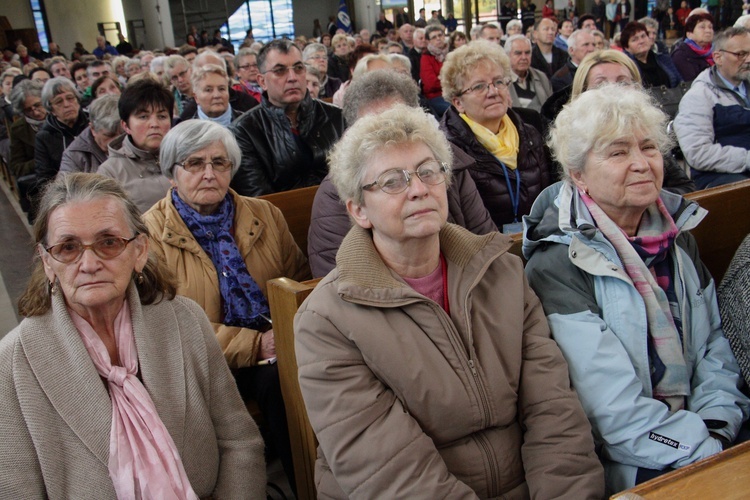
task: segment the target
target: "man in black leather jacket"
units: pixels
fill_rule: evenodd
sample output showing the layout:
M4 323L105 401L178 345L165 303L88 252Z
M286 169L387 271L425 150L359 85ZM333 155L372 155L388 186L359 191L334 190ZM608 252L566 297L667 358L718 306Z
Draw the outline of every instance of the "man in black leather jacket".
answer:
M241 116L232 126L242 153L241 164L230 186L241 195L256 196L319 184L327 173L326 154L343 133L344 125L341 109L310 97L306 89L305 68L300 50L289 40L274 40L262 48L257 57L260 73L258 82L264 90L261 104Z

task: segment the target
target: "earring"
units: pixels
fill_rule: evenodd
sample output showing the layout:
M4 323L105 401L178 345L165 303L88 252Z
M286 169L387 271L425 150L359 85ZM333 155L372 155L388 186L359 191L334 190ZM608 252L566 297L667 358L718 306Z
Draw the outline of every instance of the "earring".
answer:
M57 291L56 283L50 280L49 283L49 294L52 296L56 295Z
M141 285L145 282L145 278L143 273L141 272L139 273L137 273L136 280L137 285Z

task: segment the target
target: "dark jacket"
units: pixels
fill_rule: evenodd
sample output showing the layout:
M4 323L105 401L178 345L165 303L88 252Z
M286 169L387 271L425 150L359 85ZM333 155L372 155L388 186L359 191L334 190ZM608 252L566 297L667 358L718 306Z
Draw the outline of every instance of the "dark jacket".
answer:
M321 85L319 94L318 99L326 98L332 98L335 93L341 86L343 82L338 78L327 75L324 85Z
M16 179L23 176L34 173L35 163L35 138L36 134L31 126L27 123L25 119L21 118L12 123L9 130L10 134L10 156L9 167L10 171Z
M332 53L329 57L328 71L328 75L337 78L343 82L348 81L350 77L350 72L347 58L343 58Z
M650 51L647 57L650 65L655 58L656 64L665 75L669 81L663 81L659 84L665 85L669 88L673 88L683 81L682 77L672 61L671 57L667 53L655 54ZM648 81L648 75L644 71L644 64L639 61L630 52L624 51L634 62L638 68L642 79L642 84L644 88L649 88L655 85Z
M245 112L255 107L260 103L251 95L234 89L230 87L229 90L229 103L234 111L237 111L240 115ZM186 120L186 119L197 118L197 102L191 97L184 105L179 117L179 122Z
M555 72L551 79L551 83L554 93L568 86L572 85L577 68L571 60L568 60L564 66Z
M450 141L461 149L476 161L469 171L484 202L496 226L501 229L504 224L513 222L514 218L513 209L502 167L499 162L476 138L466 122L460 116L452 105L445 114L441 122L441 126ZM518 166L516 170L508 169L509 180L514 190L519 173L521 182L518 212L518 222L522 215L528 214L534 201L541 191L555 180L540 132L534 127L523 122L514 110L509 109L508 114L518 131L520 143L518 157Z
M421 62L422 52L416 48L412 47L405 53L410 60L412 66L411 71L412 78L419 84L421 76Z
M297 134L293 133L290 123L283 109L272 105L264 91L261 105L244 114L231 127L242 153L242 159L239 169L232 180L231 187L240 194L246 196L256 196L319 184L327 173L326 155L328 151L340 138L345 127L341 109L316 99L311 99L308 93L299 105Z
M63 151L73 142L76 137L88 127L88 119L81 108L77 120L72 127L68 127L62 123L53 115L49 113L44 124L37 133L35 141L35 172L40 186L57 175L60 167Z
M702 71L710 67L706 59L698 54L686 43L681 43L674 51L671 55L672 61L674 65L684 80L690 82L694 80Z
M543 72L551 79L555 72L564 66L570 56L563 50L553 45L552 48L552 64L547 63L547 61L536 43L532 50L531 63L531 67L535 68Z
M95 173L100 165L106 161L108 157L108 152L102 151L95 141L90 126L77 137L63 153L58 175L64 175L59 172L69 173L80 172Z
M336 266L336 254L342 241L351 228L352 224L347 212L329 176L325 177L316 193L312 209L308 238L308 259L314 277L323 277ZM497 229L484 205L469 171L470 167L475 163L473 158L468 155L455 145L451 144L454 159L452 168L453 180L447 192L448 198L448 221L461 226L478 235L487 234Z

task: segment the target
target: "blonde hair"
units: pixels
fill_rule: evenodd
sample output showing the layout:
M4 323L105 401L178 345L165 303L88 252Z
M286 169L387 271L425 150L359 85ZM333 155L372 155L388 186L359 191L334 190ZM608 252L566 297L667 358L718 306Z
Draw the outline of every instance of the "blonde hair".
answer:
M504 76L511 76L510 61L503 48L496 44L483 40L475 40L449 53L446 58L439 75L444 99L449 102L463 90L464 82L477 67L483 64L490 64L501 68Z
M571 100L577 97L588 89L586 81L592 68L600 64L607 63L619 64L627 68L631 75L634 82L641 85L641 78L639 70L631 58L620 51L612 49L608 49L591 53L585 56L581 63L576 71L572 86L571 95Z
M383 62L387 64L390 69L392 65L391 59L387 55L381 54L368 54L358 61L352 73L352 80L360 77L364 74L370 71L369 68L369 64L373 61L378 60Z

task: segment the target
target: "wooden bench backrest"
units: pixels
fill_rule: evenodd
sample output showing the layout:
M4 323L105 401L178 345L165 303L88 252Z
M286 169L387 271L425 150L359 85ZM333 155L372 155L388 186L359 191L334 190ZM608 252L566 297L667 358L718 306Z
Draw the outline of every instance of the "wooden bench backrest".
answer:
M717 286L723 277L734 254L743 240L750 232L750 180L732 184L708 189L688 194L685 197L698 203L709 212L700 225L691 231L697 242L701 259L713 276Z
M298 382L297 362L295 353L293 321L298 308L312 291L319 280L300 283L288 278L280 278L267 281L267 290L272 320L282 394L284 398L289 430L297 488L297 498L314 500L316 496L314 477L314 470L317 452L317 440L310 424Z
M268 201L280 209L285 218L290 231L295 241L305 255L307 257L307 250L308 232L310 224L313 201L319 186L311 186L303 188L260 196L259 198Z

